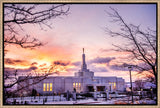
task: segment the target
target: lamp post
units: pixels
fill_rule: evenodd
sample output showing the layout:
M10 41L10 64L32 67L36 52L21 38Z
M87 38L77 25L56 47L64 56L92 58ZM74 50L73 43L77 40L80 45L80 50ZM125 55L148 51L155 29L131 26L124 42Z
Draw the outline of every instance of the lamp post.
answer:
M108 100L109 96L108 89L106 89L106 100Z
M94 100L98 101L97 100L97 96L96 89L94 89Z
M143 99L143 89L141 87L141 93Z
M130 74L130 80L131 90L132 100L132 104L133 102L133 97L132 84L132 80L131 73L132 67L130 66L128 67Z
M151 100L152 98L152 85L150 89L151 91Z

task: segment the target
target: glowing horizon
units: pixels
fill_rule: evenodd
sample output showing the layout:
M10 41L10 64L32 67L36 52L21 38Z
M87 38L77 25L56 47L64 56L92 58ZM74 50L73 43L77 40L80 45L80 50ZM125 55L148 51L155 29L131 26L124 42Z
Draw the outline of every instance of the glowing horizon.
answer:
M120 13L127 23L132 23L137 25L141 24L144 29L150 27L156 29L156 4L97 4L99 5L93 4L72 4L70 7L70 14L61 18L57 18L50 21L53 25L53 29L51 29L44 27L45 30L41 30L39 26L27 24L23 26L25 30L19 34L27 34L38 39L46 44L33 50L28 49L24 49L18 46L13 46L11 45L7 46L8 51L4 57L5 61L5 67L8 71L12 71L16 69L23 73L31 72L32 70L38 71L48 69L52 65L57 65L57 71L60 71L60 76L73 76L74 72L78 71L81 67L82 57L83 52L82 48L86 48L85 49L87 68L94 72L96 76L115 76L124 78L127 83L129 80L129 71L126 69L120 69L115 67L118 60L121 60L126 57L129 53L125 52L119 52L119 53L112 51L113 47L112 44L122 44L126 42L126 41L120 38L112 38L107 34L105 33L103 28L107 26L111 29L118 30L118 26L110 22L111 19L107 16L105 10L110 11L110 6L117 9L119 13ZM132 71L133 76L136 76L137 71ZM134 82L137 77L132 77ZM141 63L136 61L130 63Z

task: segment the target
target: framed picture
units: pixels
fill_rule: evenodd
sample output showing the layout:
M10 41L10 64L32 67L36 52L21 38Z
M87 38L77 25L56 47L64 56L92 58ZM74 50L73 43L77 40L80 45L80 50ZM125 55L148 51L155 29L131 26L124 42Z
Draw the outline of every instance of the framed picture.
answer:
M101 1L47 1L13 1L1 0L1 14L2 18L1 33L2 45L1 50L2 60L2 84L1 91L3 91L1 105L2 107L15 106L54 106L84 106L89 107L86 105L95 106L126 106L135 105L138 107L151 105L155 107L158 107L158 56L157 50L158 48L158 9L159 2L156 0L150 2L146 1L127 1L123 2Z

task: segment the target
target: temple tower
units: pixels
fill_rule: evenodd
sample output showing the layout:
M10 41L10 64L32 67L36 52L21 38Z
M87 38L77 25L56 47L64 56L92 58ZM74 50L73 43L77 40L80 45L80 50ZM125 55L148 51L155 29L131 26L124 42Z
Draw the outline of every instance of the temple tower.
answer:
M83 50L82 59L82 63L81 70L83 71L87 70L87 66L85 60L84 47Z
M89 78L93 78L94 76L94 72L93 72L88 69L87 68L86 61L85 60L85 56L84 49L83 47L82 61L81 70L80 68L79 72L75 72L75 76L78 77Z

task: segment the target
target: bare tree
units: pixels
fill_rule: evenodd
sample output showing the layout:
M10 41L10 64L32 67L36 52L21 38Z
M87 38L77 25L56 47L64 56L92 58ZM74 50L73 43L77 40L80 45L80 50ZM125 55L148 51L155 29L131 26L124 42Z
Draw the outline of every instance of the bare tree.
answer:
M6 45L15 45L19 46L23 48L30 48L32 49L43 45L45 44L38 40L40 39L33 38L33 36L30 36L26 33L25 35L24 28L25 30L24 26L27 24L35 25L35 24L39 25L42 30L45 26L51 28L51 19L52 19L65 15L67 15L69 11L69 6L64 4L43 4L48 6L44 10L42 4L11 4L7 3L3 5L4 11L4 18L3 22L4 30L4 50L6 54L7 49ZM49 75L54 74L58 74L58 71L55 71L56 65L53 66L51 66L47 72L47 73L42 74L38 74L38 72L35 72L34 77L34 81L35 82L26 84L25 82L31 79L33 79L33 73L31 74L27 74L20 79L19 76L20 71L19 73L16 69L14 72L10 72L4 71L4 86L3 84L4 92L4 104L6 104L6 99L11 95L9 95L12 88L19 84L19 86L16 90L12 91L12 95L13 94L17 93L22 90L27 89L31 86L40 82L48 77Z
M11 95L9 94L17 94L17 95L23 92L24 91L30 90L30 87L39 83L45 79L48 79L46 78L50 75L57 74L59 74L59 71L55 70L57 69L57 65L53 65L48 69L46 69L45 73L40 73L36 71L35 70L33 74L33 72L29 74L23 76L19 76L19 74L17 70L15 72L11 73L10 73L6 71L5 70L4 77L4 87L3 85L4 91L4 104L8 104L6 103L7 97L8 99ZM14 87L18 88L12 91L10 90L13 89Z
M112 18L112 22L115 23L117 23L119 27L120 27L118 31L113 31L109 29L106 26L105 31L112 37L121 37L121 39L125 39L126 41L124 42L127 42L120 45L112 45L114 46L116 51L121 52L128 52L130 55L125 59L127 59L133 63L135 62L133 61L139 61L139 63L133 64L127 64L127 62L123 64L131 65L135 68L136 68L139 74L141 74L145 75L145 72L148 73L146 72L150 73L146 76L150 75L150 79L152 75L152 80L153 78L155 83L157 80L157 58L156 53L157 55L156 38L156 31L148 28L147 30L141 29L139 25L138 26L133 24L128 24L122 17L118 12L118 11L112 8L110 8L112 12L112 13L107 12L109 16L110 17Z
M135 83L135 88L136 90L140 90L144 88L144 84L143 80L136 80Z
M47 5L47 9L40 10L42 9L39 9L44 7L40 5L42 4L4 4L4 22L3 20L4 28L4 45L5 51L7 51L6 46L9 44L18 45L22 47L23 48L33 48L44 45L43 44L43 43L39 41L39 40L35 38L31 38L32 36L27 35L29 34L23 35L19 33L20 29L23 33L24 27L23 29L23 25L28 24L38 24L43 30L43 25L47 26L47 27L51 28L51 24L50 20L60 16L67 15L69 10L69 6L65 7L65 4L61 4Z

